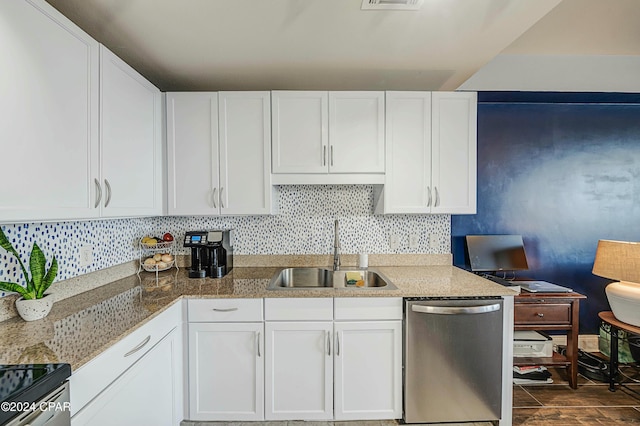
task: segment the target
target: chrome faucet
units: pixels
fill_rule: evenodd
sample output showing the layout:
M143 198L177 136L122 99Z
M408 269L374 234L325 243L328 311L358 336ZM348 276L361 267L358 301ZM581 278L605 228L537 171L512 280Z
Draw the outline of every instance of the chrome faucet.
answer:
M337 218L335 221L334 250L334 253L333 270L336 271L340 270L340 265L341 263L340 258L340 254L339 231L339 222Z

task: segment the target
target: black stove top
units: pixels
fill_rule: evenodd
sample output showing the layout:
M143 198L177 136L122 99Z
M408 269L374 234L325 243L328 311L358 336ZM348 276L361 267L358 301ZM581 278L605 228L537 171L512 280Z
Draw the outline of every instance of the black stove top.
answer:
M30 403L37 402L48 393L54 390L67 380L71 374L71 368L69 364L24 364L20 365L0 365L0 402L17 402ZM0 412L0 426L18 414L19 412L2 409Z

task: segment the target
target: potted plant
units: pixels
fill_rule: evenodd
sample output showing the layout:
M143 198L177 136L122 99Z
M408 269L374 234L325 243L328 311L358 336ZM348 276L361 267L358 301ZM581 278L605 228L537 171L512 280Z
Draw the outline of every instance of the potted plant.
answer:
M29 263L30 277L18 253L11 244L0 227L0 247L1 247L16 258L21 268L25 281L25 285L21 285L17 283L5 282L0 281L0 290L15 292L22 296L16 301L16 308L21 317L27 321L31 321L43 318L49 313L53 304L53 298L47 294L45 292L53 282L58 272L58 264L54 255L49 270L46 270L46 259L41 249L34 243L31 251Z

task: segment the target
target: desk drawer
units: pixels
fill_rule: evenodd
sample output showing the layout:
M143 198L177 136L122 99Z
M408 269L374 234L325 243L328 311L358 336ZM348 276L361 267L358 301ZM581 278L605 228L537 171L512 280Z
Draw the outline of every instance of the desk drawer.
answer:
M571 303L550 304L516 303L514 307L514 321L515 325L544 324L550 324L567 325L571 324Z

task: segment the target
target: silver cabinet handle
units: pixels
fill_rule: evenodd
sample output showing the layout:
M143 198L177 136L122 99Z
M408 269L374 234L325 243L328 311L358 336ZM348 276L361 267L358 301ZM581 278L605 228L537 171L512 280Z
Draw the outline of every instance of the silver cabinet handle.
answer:
M331 349L330 345L331 341L330 336L330 332L328 331L326 331L327 343L327 356L330 356L331 354Z
M107 192L107 197L105 202L105 206L106 208L109 204L111 199L112 190L111 192L111 187L107 179L105 179L105 185Z
M257 340L257 356L260 357L261 357L260 342L260 332L257 332L257 336L256 334Z
M99 206L102 196L102 189L100 183L97 178L94 178L94 180L97 190L97 195L95 203L94 208L97 208Z
M427 192L428 196L427 207L429 207L431 206L432 198L431 188L429 187L427 187Z
M439 197L439 193L437 187L434 186L435 196L435 200L434 207L440 206L438 205L440 204Z
M544 313L537 313L537 316L541 318L545 317L544 316Z
M239 309L236 307L232 307L234 308L214 308L211 310L218 312L229 312L236 311Z
M323 152L322 165L325 166L326 166L327 154L327 146L325 145L323 145Z
M223 193L224 188L222 186L220 189L220 204L221 208L225 208L224 202Z
M334 149L333 145L331 145L330 150L331 161L330 165L333 166L334 164Z
M124 357L127 357L135 353L140 350L149 343L150 339L151 339L151 335L148 335L142 342L125 354L124 353Z
M336 347L335 352L336 350L336 356L340 356L340 336L339 332L336 332Z
M217 188L214 188L212 192L212 198L213 208L215 208L217 209L216 201L217 195Z
M477 314L493 312L500 310L500 304L493 304L491 305L469 306L460 306L456 307L448 306L436 306L416 305L412 305L411 310L414 312L430 314Z

